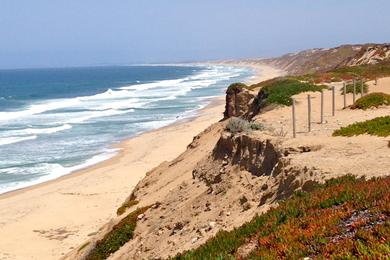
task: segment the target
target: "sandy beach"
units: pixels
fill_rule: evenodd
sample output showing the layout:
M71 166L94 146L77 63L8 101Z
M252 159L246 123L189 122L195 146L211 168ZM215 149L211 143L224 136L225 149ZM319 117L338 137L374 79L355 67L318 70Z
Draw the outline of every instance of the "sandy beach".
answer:
M169 161L175 158L184 151L194 136L215 122L221 119L224 108L224 97L220 97L213 100L211 104L200 111L197 117L181 121L172 125L143 134L125 141L118 145L121 150L117 156L91 167L54 180L27 188L4 194L0 196L0 259L57 259L84 241L106 223L116 215L116 211L145 173L165 161ZM256 80L269 78L275 76L275 71L271 68L261 65L256 72L262 75L257 75Z

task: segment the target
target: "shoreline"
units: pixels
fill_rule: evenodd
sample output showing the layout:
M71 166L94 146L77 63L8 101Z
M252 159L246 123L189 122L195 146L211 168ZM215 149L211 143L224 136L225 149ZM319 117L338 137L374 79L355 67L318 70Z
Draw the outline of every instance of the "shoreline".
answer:
M173 160L183 152L194 136L223 117L224 104L224 97L214 98L214 99L194 117L184 119L167 126L146 132L132 138L123 141L115 146L123 148L115 156L85 169L74 172L49 181L0 195L0 235L8 239L0 239L0 259L58 259L83 242L96 232L106 223L115 217L117 208L122 204L145 174L162 163ZM20 242L25 246L20 249Z
M77 167L81 166L89 161L87 160L79 164L74 166L76 169L61 175L52 177L46 176L42 177L48 177L47 179L32 181L28 183L22 183L22 185L17 185L9 190L4 191L0 191L0 200L10 196L14 193L32 188L36 186L39 187L46 183L50 183L56 180L59 180L68 176L79 173L94 167L114 158L120 155L122 148L122 144L131 139L142 135L146 133L152 132L167 127L182 123L197 117L202 111L212 104L216 99L224 97L224 93L219 96L215 96L207 98L209 100L203 107L186 112L194 112L194 114L189 116L184 117L177 120L164 126L138 133L132 136L126 137L121 140L118 140L114 142L107 147L108 150L117 150L110 155L103 159L91 164L88 164L82 167L78 168ZM197 66L220 65L225 66L228 64L212 64L205 62L206 63L174 64L161 64L161 65L172 66ZM249 68L249 66L232 65L230 63L228 66L238 67ZM256 77L259 72L258 70L254 70L254 76L249 77L251 78ZM160 67L160 63L155 65Z
M184 118L166 126L145 132L115 144L112 148L120 148L117 154L108 159L88 167L45 182L5 193L0 195L0 235L7 238L0 241L0 259L57 259L85 241L106 223L116 216L116 209L122 204L145 174L162 163L173 160L183 152L194 137L212 124L222 119L225 103L225 95L211 98L209 104L198 110L194 116ZM271 78L274 74L268 75L256 75L261 78ZM262 66L262 74L267 66ZM24 244L23 248L18 247L20 243ZM261 71L257 70L257 74Z
M124 139L115 144L112 144L108 149L116 149L117 151L114 155L106 159L89 166L68 173L59 177L28 186L5 192L0 194L0 201L7 198L42 187L49 185L58 181L65 180L70 178L79 176L85 173L90 171L95 170L103 166L111 160L115 160L116 161L123 157L126 152L126 144L133 139L138 138L142 138L143 135L152 134L156 132L163 131L176 126L187 123L203 115L201 113L207 113L208 110L218 106L220 102L224 101L225 96L219 96L212 98L209 104L202 108L196 110L196 114L185 118L180 119L176 121L165 126L154 129L149 130L135 135Z
M51 178L47 180L39 181L36 183L21 185L23 186L18 188L3 192L0 192L0 200L4 199L11 196L15 193L21 192L33 188L37 188L42 186L45 184L54 182L58 180L64 179L72 175L76 175L98 166L103 163L113 159L121 154L123 148L123 144L127 141L140 136L144 134L162 129L182 123L195 118L199 116L203 110L212 105L218 99L226 96L222 95L221 96L215 97L210 98L210 102L202 108L194 110L195 114L194 115L177 120L176 121L165 126L154 129L149 130L123 139L114 144L111 144L107 149L114 149L118 150L111 156L98 162L69 172L60 176ZM239 67L245 68L249 68L254 71L254 75L249 78L245 81L245 84L253 84L261 81L268 78L266 76L273 77L278 73L278 70L269 66L265 65L255 65L244 62L224 62L212 63L207 62L203 63L193 63L196 65L217 65ZM182 64L177 64L177 66L182 66ZM194 64L186 64L190 66ZM76 165L75 167L80 166Z

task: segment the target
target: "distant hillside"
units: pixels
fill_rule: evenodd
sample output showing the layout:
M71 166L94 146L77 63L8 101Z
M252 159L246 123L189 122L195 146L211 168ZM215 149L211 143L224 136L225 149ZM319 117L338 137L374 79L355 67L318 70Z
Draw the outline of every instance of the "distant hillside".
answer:
M284 70L293 75L299 75L318 72L324 72L345 66L351 66L369 64L375 64L382 61L390 60L390 44L366 44L362 45L343 45L338 47L325 49L326 48L317 48L294 53L287 54L280 57L267 59L257 59L245 60L248 62L255 63L257 62L273 66Z

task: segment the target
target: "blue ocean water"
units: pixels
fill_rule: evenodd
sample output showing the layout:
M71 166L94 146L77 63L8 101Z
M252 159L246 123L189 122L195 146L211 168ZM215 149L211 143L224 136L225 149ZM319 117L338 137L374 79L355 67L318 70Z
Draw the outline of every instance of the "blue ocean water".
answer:
M233 82L242 81L253 75L253 71L244 68L221 66L122 66L116 67L67 68L57 69L0 70L0 193L9 191L53 179L112 157L117 151L111 147L117 142L140 133L170 124L177 120L192 116L199 109L207 105L211 97L223 95L226 86Z

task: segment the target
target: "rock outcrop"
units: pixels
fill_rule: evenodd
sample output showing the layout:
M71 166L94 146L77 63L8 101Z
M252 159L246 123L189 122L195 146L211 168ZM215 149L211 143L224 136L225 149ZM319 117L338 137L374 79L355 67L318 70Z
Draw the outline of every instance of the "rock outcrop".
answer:
M354 66L368 64L375 64L384 61L389 61L390 59L390 44L385 44L381 45L370 45L362 47L362 49L352 58L342 65L350 66Z
M255 97L255 94L248 90L244 84L237 83L230 85L226 92L226 103L224 115L224 118L237 117L241 117L248 113L250 107L251 107Z

